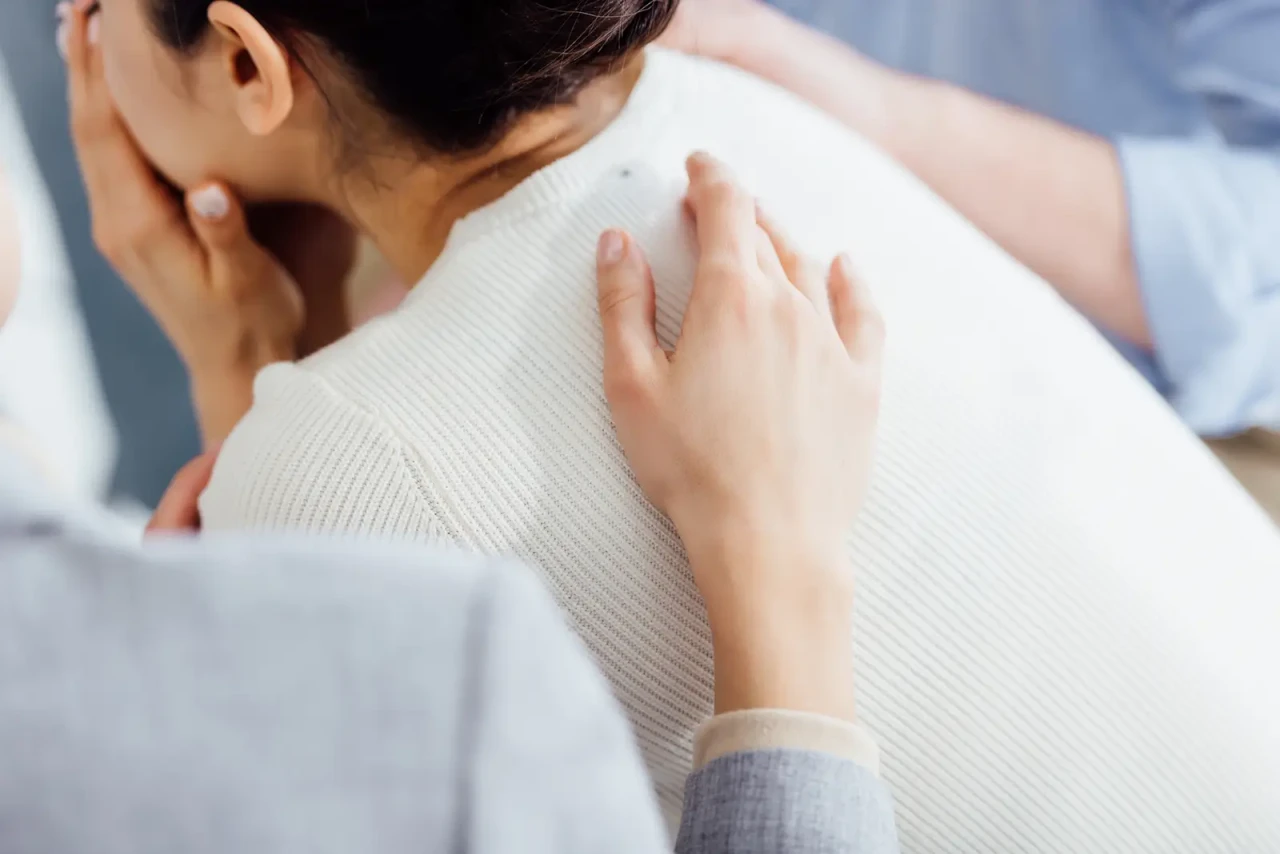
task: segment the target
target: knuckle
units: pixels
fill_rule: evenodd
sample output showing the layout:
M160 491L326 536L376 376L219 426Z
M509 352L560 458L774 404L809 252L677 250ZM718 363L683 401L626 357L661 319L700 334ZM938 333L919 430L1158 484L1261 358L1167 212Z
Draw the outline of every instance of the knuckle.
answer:
M707 201L713 205L729 209L747 203L749 199L743 190L730 180L724 177L717 177L710 180L707 184L704 191Z
M628 304L637 298L637 294L629 288L621 286L614 286L601 289L598 299L600 312L603 317L615 317L626 310Z
M125 244L130 251L141 253L169 232L174 224L175 218L167 212L160 210L149 210L138 214L134 220L130 223L125 235Z
M721 289L721 297L722 309L726 317L740 323L747 324L752 323L759 310L759 305L744 274L734 274L724 285Z
M99 252L114 265L126 264L144 255L173 228L176 219L166 211L154 210L135 214L129 221L110 227L95 224L93 228L93 241Z
M804 324L805 316L801 309L803 297L793 290L784 290L777 293L772 300L771 310L775 322L787 330L797 330Z
M707 258L702 270L702 274L707 281L726 292L742 292L747 284L748 272L735 258L727 254L719 253Z
M604 376L604 388L606 397L613 405L632 405L644 402L648 399L648 388L633 363L624 357L612 361Z

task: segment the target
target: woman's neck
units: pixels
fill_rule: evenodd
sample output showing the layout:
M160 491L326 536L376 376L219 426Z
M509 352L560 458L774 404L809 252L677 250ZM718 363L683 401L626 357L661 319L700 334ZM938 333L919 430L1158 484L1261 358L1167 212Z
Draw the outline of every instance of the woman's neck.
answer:
M532 174L585 145L613 121L625 105L643 69L643 56L638 56L623 69L600 79L583 91L574 104L547 110L521 120L495 147L481 155L423 160L412 157L380 157L353 179L327 200L372 240L406 283L417 283L439 256L455 222L503 196Z

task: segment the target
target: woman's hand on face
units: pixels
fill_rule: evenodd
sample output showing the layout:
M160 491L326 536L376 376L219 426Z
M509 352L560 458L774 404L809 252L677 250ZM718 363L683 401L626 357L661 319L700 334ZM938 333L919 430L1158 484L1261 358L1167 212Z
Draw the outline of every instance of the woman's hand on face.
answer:
M867 488L878 409L883 328L878 313L844 257L826 271L804 258L717 161L698 154L690 159L688 204L695 219L701 255L679 342L673 355L663 352L655 333L655 282L639 247L623 232L606 232L599 247L600 308L605 332L605 386L621 443L644 491L672 520L688 550L696 581L706 601L717 649L717 706L719 710L770 705L851 716L852 680L839 678L851 664L850 629L853 581L845 544Z
M88 195L96 244L158 321L188 366L206 442L216 442L226 435L251 404L253 376L268 363L296 358L296 341L303 327L304 305L298 285L281 263L252 237L243 207L226 186L213 181L189 193L184 202L155 173L139 150L115 109L104 79L101 56L83 0L72 7L59 7L64 19L62 36L69 72L69 99L73 136Z

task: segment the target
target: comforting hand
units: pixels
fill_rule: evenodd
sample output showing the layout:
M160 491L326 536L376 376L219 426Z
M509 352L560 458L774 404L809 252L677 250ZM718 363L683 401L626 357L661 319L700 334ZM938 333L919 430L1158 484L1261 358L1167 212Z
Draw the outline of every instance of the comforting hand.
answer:
M688 550L696 581L706 600L719 653L731 648L736 661L756 660L751 674L733 688L749 694L760 688L759 666L786 669L788 661L848 659L852 585L845 543L866 491L878 408L882 327L879 315L843 257L832 266L829 277L798 253L776 226L758 214L755 202L715 160L699 154L689 161L689 206L695 219L701 256L678 347L670 356L659 347L654 324L654 281L639 247L623 232L607 232L600 244L600 305L605 333L605 384L621 443L646 495L671 518ZM849 694L834 698L817 680L783 689L783 693L816 689L822 696L792 697L788 705L851 715ZM761 697L724 696L721 663L717 661L717 697L720 708L759 704ZM816 648L796 649L808 639Z
M280 259L254 238L244 209L228 187L213 181L188 193L184 202L157 176L138 149L118 115L105 84L100 53L91 38L83 3L61 8L64 19L62 41L68 63L71 125L91 208L95 242L163 328L189 369L205 441L220 441L250 406L253 375L268 363L296 358L305 320L302 288ZM306 223L318 237L310 245L327 247L329 262L307 280L321 280L311 291L329 291L331 299L341 300L341 285L354 257L354 234L330 215L305 209L282 209L266 214L270 218ZM314 311L332 329L338 307ZM272 235L286 251L285 230L275 228ZM294 251L294 260L308 255Z

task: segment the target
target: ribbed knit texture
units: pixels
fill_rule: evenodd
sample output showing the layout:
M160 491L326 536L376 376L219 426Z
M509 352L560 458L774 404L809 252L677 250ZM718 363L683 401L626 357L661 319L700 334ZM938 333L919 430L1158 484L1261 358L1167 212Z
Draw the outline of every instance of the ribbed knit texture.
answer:
M595 141L458 224L443 255L400 310L300 365L272 367L259 377L255 407L228 442L202 507L206 526L388 534L518 556L537 566L628 708L668 814L678 812L695 729L712 711L712 656L703 612L676 535L636 487L614 437L601 385L601 339L595 301L594 246L601 229L623 225L635 234L656 268L661 338L673 342L691 279L693 246L681 218L684 157L698 147L724 156L807 248L823 258L849 248L882 305L889 327L883 428L871 497L850 546L860 579L855 631L861 716L882 743L883 773L898 801L904 851L1280 852L1280 542L1268 521L1130 369L1038 279L1014 262L888 159L791 97L727 68L655 51L625 113Z

